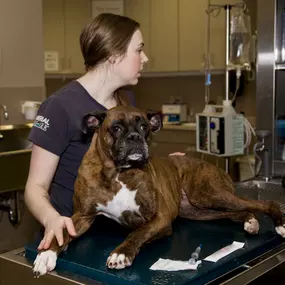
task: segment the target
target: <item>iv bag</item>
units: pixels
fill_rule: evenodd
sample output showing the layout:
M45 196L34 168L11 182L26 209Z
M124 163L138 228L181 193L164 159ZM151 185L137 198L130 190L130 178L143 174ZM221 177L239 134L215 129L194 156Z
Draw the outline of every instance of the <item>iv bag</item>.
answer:
M236 68L245 69L250 69L251 58L250 56L251 52L250 48L251 38L251 26L250 19L249 15L245 14L243 10L240 10L232 15L231 19L230 42L230 47L229 68L232 69L238 69Z

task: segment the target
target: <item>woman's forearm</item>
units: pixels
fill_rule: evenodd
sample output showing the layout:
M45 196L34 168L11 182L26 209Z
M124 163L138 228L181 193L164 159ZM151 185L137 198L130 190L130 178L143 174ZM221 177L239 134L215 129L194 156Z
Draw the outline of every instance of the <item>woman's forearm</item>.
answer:
M52 218L50 217L58 216L59 214L50 203L48 195L47 190L42 187L43 186L35 185L27 185L25 191L25 201L27 206L34 217L44 226L46 225L48 219Z

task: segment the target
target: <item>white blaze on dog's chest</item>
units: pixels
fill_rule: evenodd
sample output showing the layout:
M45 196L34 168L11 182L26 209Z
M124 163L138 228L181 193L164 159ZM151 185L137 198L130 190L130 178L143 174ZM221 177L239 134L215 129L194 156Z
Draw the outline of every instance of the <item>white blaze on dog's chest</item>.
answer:
M136 204L135 198L138 190L132 190L128 189L127 185L122 182L118 180L118 175L115 180L116 182L120 183L121 187L121 189L114 196L112 200L108 201L106 205L105 205L98 203L96 209L100 215L101 214L102 214L110 218L115 220L120 223L119 219L124 211L128 211L133 212L140 214L139 210L140 206Z

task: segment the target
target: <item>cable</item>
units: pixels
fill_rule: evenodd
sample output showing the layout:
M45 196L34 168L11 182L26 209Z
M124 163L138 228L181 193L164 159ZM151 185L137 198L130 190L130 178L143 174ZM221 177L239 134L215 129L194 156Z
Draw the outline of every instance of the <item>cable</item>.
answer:
M256 136L255 130L254 129L246 117L244 117L244 122L245 138L246 136L244 147L246 149L246 153L248 161L249 166L251 170L253 176L255 176L256 172L255 169L253 169L250 158L249 149L250 143L251 145L252 135L255 136Z
M240 82L241 70L240 68L237 68L236 73L236 86L234 95L232 99L232 101L233 103L237 95L238 90L240 86Z
M254 129L246 117L244 117L244 127L246 138L244 146L245 150L246 149L250 146L252 138L252 134L254 136L256 136L255 130Z
M250 145L252 137L252 133L255 137L255 131L254 129L246 117L244 117L244 127L246 138L244 146L244 148L248 148ZM237 95L238 90L240 86L240 82L241 70L240 68L237 68L236 73L236 86L235 90L234 95L231 101L233 103Z
M246 152L248 160L249 166L253 175L255 175L255 171L252 166L250 161L249 148L250 145L252 140L252 136L256 136L255 130L254 129L246 117L244 115L244 126L245 138L244 149L246 149ZM238 90L240 86L240 82L241 70L240 68L237 68L236 73L236 86L233 98L232 97L232 101L233 103L237 95Z

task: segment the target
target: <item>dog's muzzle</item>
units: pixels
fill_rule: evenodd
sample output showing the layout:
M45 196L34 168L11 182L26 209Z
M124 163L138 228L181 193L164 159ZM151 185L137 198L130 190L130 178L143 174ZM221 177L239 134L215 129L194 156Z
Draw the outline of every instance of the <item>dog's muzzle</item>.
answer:
M130 132L123 138L119 141L116 150L117 156L116 154L117 159L116 160L118 164L122 165L126 164L131 165L139 163L142 164L146 163L149 156L148 152L148 148L147 144L145 140L139 133L135 132Z

